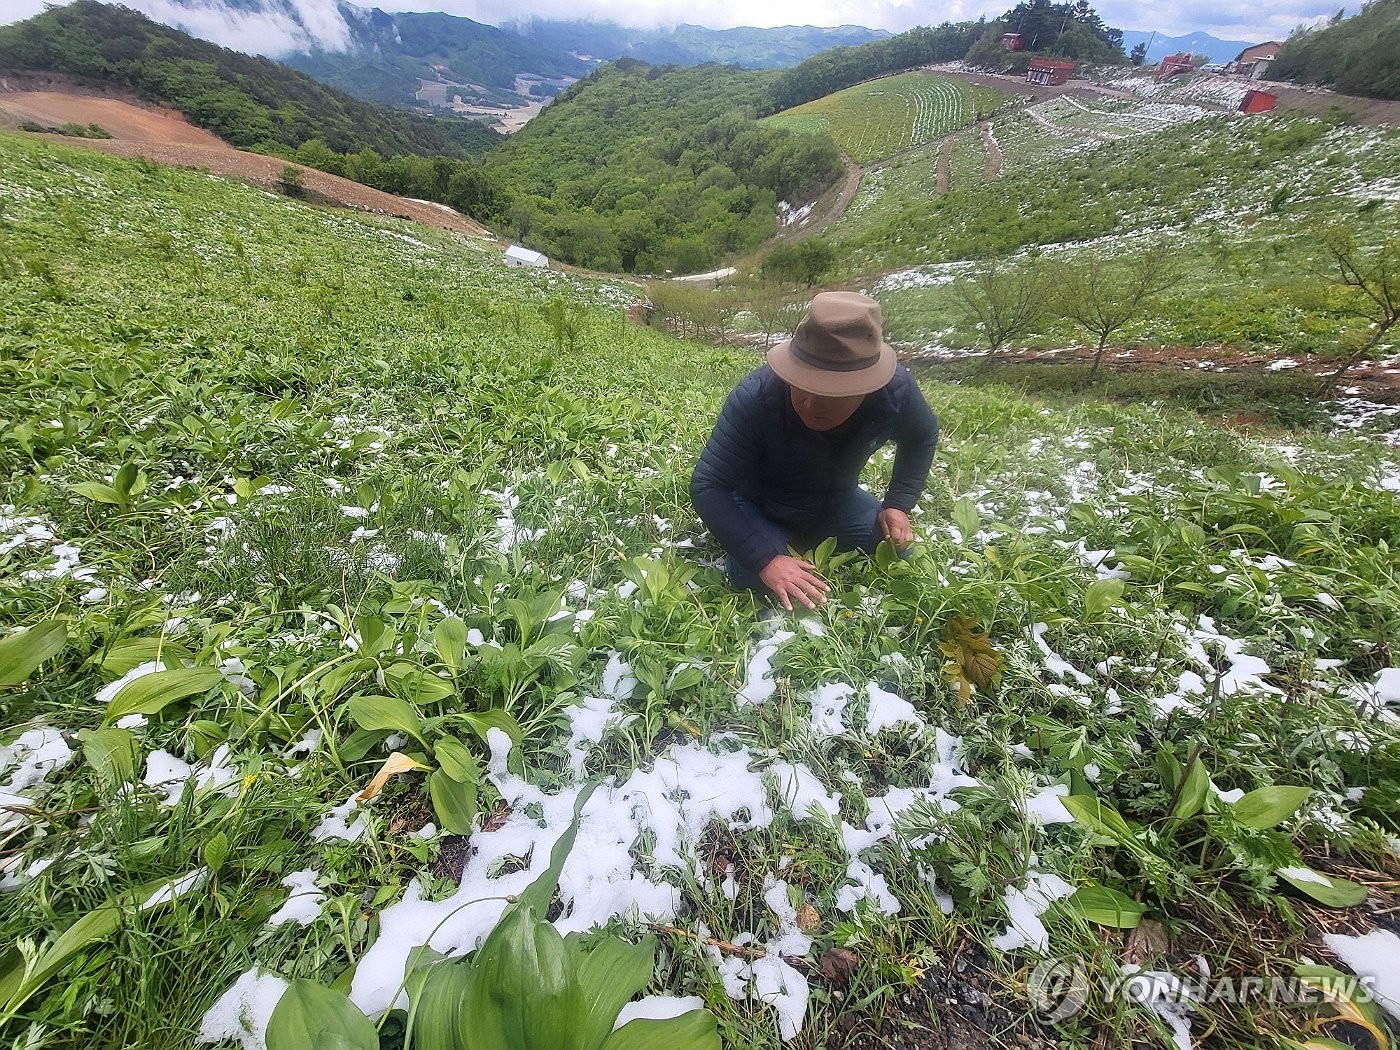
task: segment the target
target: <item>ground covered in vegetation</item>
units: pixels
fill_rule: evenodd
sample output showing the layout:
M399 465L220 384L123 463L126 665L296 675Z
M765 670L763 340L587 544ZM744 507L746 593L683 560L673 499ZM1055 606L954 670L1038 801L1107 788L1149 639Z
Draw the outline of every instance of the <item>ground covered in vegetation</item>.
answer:
M1244 1046L1385 1024L1373 1006L1191 993L1210 975L1334 981L1353 970L1393 981L1400 756L1396 638L1400 460L1366 436L1231 432L1155 407L1059 407L998 389L926 383L944 434L910 559L816 555L834 588L826 608L795 617L727 588L686 496L687 477L722 397L756 357L680 343L622 319L632 286L501 268L484 249L422 227L324 212L209 176L0 137L0 420L0 894L0 1026L23 1046L187 1047L194 1038L255 1046L286 981L306 977L336 989L375 1023L382 1046L402 1045L404 963L417 946L468 954L547 861L592 783L549 915L559 929L661 939L647 991L710 1010L728 1047L1032 1043ZM1094 994L1057 996L1057 959ZM878 492L890 459L877 456L867 481Z

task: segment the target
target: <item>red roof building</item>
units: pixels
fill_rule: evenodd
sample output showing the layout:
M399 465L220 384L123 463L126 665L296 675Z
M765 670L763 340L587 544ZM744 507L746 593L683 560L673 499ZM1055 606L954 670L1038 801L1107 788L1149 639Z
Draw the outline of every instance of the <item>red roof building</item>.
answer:
M1187 73L1193 70L1193 54L1188 52L1169 55L1163 59L1158 68L1155 79L1158 81L1162 81L1180 73Z
M1057 86L1066 83L1076 68L1076 64L1072 62L1035 58L1030 61L1026 75L1027 82L1045 86Z
M1021 33L1006 33L1001 38L1001 42L1009 51L1021 51L1025 49L1025 42Z

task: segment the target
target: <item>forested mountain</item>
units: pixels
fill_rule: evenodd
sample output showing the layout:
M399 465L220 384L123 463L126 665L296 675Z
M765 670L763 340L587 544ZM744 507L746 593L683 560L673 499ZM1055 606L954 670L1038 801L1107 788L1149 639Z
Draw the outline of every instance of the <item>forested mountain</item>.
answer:
M1372 0L1351 18L1335 17L1323 28L1301 29L1290 36L1270 70L1270 77L1329 87L1348 94L1388 99L1400 99L1400 0Z
M571 52L605 60L630 57L656 64L696 65L711 62L757 68L781 68L791 66L811 56L834 47L855 45L889 37L888 31L852 26L829 28L810 26L789 26L773 28L739 27L719 30L684 24L672 28L642 29L626 27L611 22L547 20L535 18L504 27L548 49Z
M593 72L491 155L487 166L493 179L514 197L503 219L512 234L563 258L599 269L646 271L702 269L726 253L755 246L774 231L776 201L834 180L843 171L838 152L828 135L800 135L756 124L754 117L767 99L774 74L719 66L666 69L624 59Z
M340 50L316 48L308 53L292 53L283 58L288 64L355 96L402 105L412 102L422 80L439 81L487 89L479 95L490 99L490 91L514 93L516 78L524 72L551 78L584 76L595 64L569 55L566 49L547 46L495 27L448 14L403 12L390 14L376 8L346 19L351 32L351 46Z
M235 146L266 152L284 152L316 138L343 154L368 149L387 155L436 155L465 157L481 153L500 138L480 123L454 118L427 117L350 97L278 62L225 49L155 22L130 9L86 0L78 0L70 5L50 9L24 22L0 28L0 69L60 72L122 85L148 101L171 106Z

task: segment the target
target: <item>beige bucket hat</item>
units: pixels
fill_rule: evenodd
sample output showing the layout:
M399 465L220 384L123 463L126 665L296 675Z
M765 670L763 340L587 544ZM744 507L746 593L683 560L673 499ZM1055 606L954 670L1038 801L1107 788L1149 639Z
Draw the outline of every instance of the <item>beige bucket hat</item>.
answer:
M790 339L777 344L767 354L769 365L780 378L802 391L822 396L839 397L873 393L886 385L893 376L896 365L895 351L883 339L881 305L874 299L859 292L822 292L814 297L807 312Z

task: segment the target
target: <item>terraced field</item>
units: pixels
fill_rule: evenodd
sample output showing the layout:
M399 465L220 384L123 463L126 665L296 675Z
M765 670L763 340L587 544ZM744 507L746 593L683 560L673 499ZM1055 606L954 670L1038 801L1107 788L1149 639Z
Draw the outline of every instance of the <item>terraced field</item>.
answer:
M769 122L801 132L827 131L854 162L865 164L887 159L902 151L927 142L955 128L985 118L1007 103L1010 93L922 72L910 72L865 83L770 117Z

